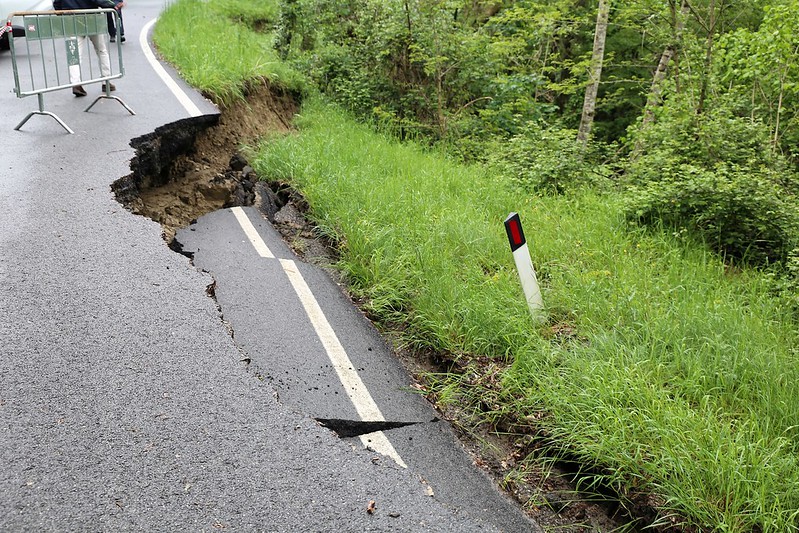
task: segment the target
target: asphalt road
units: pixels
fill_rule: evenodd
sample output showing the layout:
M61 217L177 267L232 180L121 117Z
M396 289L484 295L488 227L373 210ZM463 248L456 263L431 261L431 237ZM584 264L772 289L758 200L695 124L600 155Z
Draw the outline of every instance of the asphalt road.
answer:
M100 101L89 113L82 111L91 100L74 98L69 90L46 94L44 103L76 132L70 136L50 117L34 116L20 132L12 128L38 105L35 98L18 99L13 93L10 53L0 54L0 390L0 531L146 530L381 531L520 531L537 529L475 470L430 407L407 390L408 378L380 338L323 273L297 260L255 210L243 211L276 257L259 257L230 209L211 214L180 234L184 246L195 249L194 263L165 246L158 224L128 212L114 200L109 184L130 172L131 139L189 115L154 72L137 44L139 31L162 9L159 1L140 0L126 8L125 78L116 81L118 95L136 112L135 117L114 101ZM295 283L301 277L367 393L385 420L413 425L343 440L315 419L365 420L351 383L343 386L329 356L330 351ZM212 105L178 81L201 113L216 113ZM215 280L217 301L207 296L205 288ZM100 93L97 84L87 86L90 96ZM383 455L387 441L396 456Z

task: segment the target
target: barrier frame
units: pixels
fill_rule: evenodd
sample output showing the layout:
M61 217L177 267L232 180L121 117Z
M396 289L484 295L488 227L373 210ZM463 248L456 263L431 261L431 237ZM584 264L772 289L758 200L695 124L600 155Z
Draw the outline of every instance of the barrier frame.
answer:
M64 121L54 113L45 110L44 99L45 93L71 88L80 85L104 82L104 91L83 112L88 112L99 100L108 99L118 101L132 116L136 113L120 98L111 94L110 81L124 76L121 39L117 41L116 54L117 72L111 71L109 75L102 76L102 68L92 64L99 58L89 43L92 37L106 39L108 31L107 16L112 13L118 26L120 17L115 9L86 9L82 10L12 12L8 17L5 30L11 31L11 18L21 17L26 31L24 38L28 61L26 66L30 75L30 89L23 90L21 83L22 66L13 35L9 35L9 39L16 94L18 98L37 96L38 109L29 113L14 129L18 131L34 115L50 116L70 134L74 133ZM39 52L41 63L43 86L36 87L32 52ZM81 73L78 83L61 82L62 71L69 80L69 67L77 67ZM66 65L60 65L56 43L62 40L66 56ZM84 79L83 55L82 48L86 48L88 79ZM111 44L106 40L110 64L112 60ZM47 60L53 60L53 71L48 71ZM55 84L48 83L53 74L55 78ZM51 41L47 46L44 41Z

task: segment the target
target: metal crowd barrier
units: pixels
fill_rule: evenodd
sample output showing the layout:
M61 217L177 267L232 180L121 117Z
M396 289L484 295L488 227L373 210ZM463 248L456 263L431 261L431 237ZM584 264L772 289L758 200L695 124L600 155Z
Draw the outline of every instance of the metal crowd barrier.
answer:
M121 39L117 40L116 61L111 60L112 52L109 48L107 15L111 13L119 27L118 13L113 9L93 9L89 10L26 12L16 12L9 15L5 30L10 31L12 17L21 17L25 31L24 49L18 50L14 38L9 34L9 39L16 94L18 98L38 96L38 110L30 113L14 129L19 130L34 115L52 116L69 134L75 133L55 114L44 109L44 93L72 88L77 86L103 82L105 90L83 111L88 112L100 99L109 99L118 101L132 116L136 114L121 98L111 95L110 81L124 76ZM109 73L103 74L101 61L92 42L96 39L105 42L108 58ZM70 68L74 77L79 71L80 81L70 82Z

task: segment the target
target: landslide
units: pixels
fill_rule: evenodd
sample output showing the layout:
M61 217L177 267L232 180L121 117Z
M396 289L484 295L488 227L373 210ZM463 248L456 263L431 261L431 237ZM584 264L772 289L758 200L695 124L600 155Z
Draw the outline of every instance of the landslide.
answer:
M258 177L239 151L242 145L254 145L265 136L289 132L299 103L296 96L264 83L248 87L246 98L222 109L220 114L186 119L160 127L154 132L130 141L137 154L131 162L131 173L112 184L117 200L130 210L160 223L164 238L171 246L177 229L187 226L204 214L232 206L257 205L273 223L296 253L306 261L327 267L334 262L337 252L322 239L302 214L308 207L299 194L280 183L266 184L267 176ZM636 531L643 525L654 522L652 508L645 504L626 509L611 491L581 490L581 465L547 459L544 451L541 463L528 463L523 458L534 455L543 442L529 428L521 429L510 424L487 427L467 412L448 407L441 417L451 422L475 464L490 474L544 529L573 532ZM435 406L439 403L426 377L446 372L477 376L482 380L498 379L496 363L484 361L469 368L460 368L445 354L414 353L403 349L397 354L417 382L416 386ZM656 532L670 529L654 528Z
M242 145L253 144L266 135L287 132L298 105L296 96L264 82L250 85L246 92L246 99L237 101L223 109L219 115L208 115L185 119L160 127L154 132L130 141L137 154L131 162L132 173L116 181L112 187L118 201L133 212L149 218L161 224L164 238L169 244L173 240L176 230L189 224L204 214L227 207L253 205L266 190L259 186L256 174L238 152Z

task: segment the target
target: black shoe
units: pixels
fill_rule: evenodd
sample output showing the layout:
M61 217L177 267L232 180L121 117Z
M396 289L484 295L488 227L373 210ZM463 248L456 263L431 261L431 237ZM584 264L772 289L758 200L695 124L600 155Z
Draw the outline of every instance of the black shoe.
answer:
M80 85L77 85L72 88L73 95L77 97L83 97L87 95L87 93L84 88Z
M115 43L116 41L116 37L112 37L114 36L110 37L110 41L111 43Z
M121 37L121 41L122 43L126 42L126 39L124 35L122 36Z
M113 83L108 82L108 87L110 91L115 91L116 89L116 88ZM105 92L106 90L106 83L103 83L101 87L102 91Z

